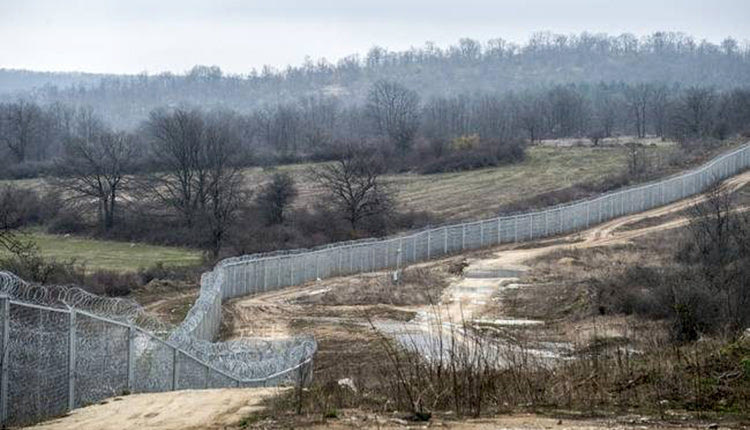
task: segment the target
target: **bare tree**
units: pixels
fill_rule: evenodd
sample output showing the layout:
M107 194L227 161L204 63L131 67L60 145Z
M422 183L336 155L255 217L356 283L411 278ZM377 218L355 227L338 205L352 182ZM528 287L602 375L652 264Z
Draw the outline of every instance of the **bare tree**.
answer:
M311 178L325 190L330 201L350 224L352 229L356 231L366 219L378 216L387 215L393 208L392 200L388 191L382 182L381 175L384 170L382 161L372 149L348 145L342 149L341 155L337 161L312 169Z
M518 114L521 126L528 134L530 143L532 144L537 140L541 140L544 130L544 126L545 104L541 97L538 96L528 95L528 97L524 97L522 102L519 107L519 114Z
M21 100L17 102L0 106L0 137L19 163L26 160L28 153L37 142L38 135L42 124L43 116L42 110L35 104Z
M176 210L187 228L198 231L204 229L208 232L207 244L214 256L218 256L228 230L233 222L242 199L242 177L238 162L241 158L241 149L237 135L236 118L228 112L218 112L208 115L198 110L177 109L171 112L163 111L152 112L148 125L152 139L152 156L159 170L151 176L148 188L155 197L167 207Z
M703 304L703 313L708 313L710 318L717 319L721 327L733 330L743 330L750 321L750 291L748 263L750 259L750 217L739 209L738 203L726 189L716 186L708 191L706 201L691 208L689 215L690 220L685 241L680 252L679 257L688 264L690 275L683 278L706 292L704 296L708 302ZM714 302L719 304L718 309L710 307Z
M135 163L138 149L133 136L123 133L114 133L101 128L91 129L90 121L86 121L83 134L72 137L65 143L63 155L56 163L57 175L53 183L71 192L77 198L95 198L98 203L98 214L101 227L106 231L111 230L115 224L117 203L120 193L127 185L126 173L130 171Z
M152 138L151 144L152 158L157 164L159 170L152 175L149 189L166 205L178 211L187 227L192 227L198 213L205 208L207 197L207 167L204 161L204 121L200 111L179 108L172 111L158 110L151 113L147 124L147 128Z
M708 135L711 131L716 98L714 90L710 88L698 87L691 87L686 90L680 101L674 121L678 129L678 133L683 137L703 137Z
M235 220L238 211L245 196L242 187L243 178L237 161L240 148L238 140L231 125L232 121L231 114L224 112L212 114L207 120L203 138L205 165L207 175L206 184L206 195L207 199L206 214L210 228L209 246L214 258L218 257L227 233Z
M409 151L419 126L419 98L417 93L395 82L381 80L375 83L369 91L367 106L367 112L373 122L378 133L389 138L399 151L404 153Z
M650 84L641 83L628 88L625 94L628 106L635 123L636 133L637 137L642 138L646 136L648 107L652 96L652 88Z
M264 186L258 195L257 199L257 203L266 220L270 224L280 224L284 222L285 214L290 204L297 194L293 178L287 173L275 173L270 182Z

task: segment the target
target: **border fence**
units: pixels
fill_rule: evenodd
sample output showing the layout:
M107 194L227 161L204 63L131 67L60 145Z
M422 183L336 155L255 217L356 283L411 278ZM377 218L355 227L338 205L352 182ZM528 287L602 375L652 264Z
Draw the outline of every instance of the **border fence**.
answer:
M369 239L329 245L314 249L245 256L223 260L217 269L221 270L224 278L221 290L222 300L303 283L313 280L385 269L394 269L413 263L471 250L505 243L529 241L577 231L618 217L651 209L703 192L714 184L750 167L750 143L741 147L717 157L696 169L664 179L603 194L597 197L560 205L542 210L438 227L378 240Z
M438 227L391 237L333 244L313 249L244 256L222 260L212 270L202 275L199 297L181 324L173 330L152 322L137 304L125 300L96 297L78 289L33 286L8 273L0 272L0 421L4 426L32 423L111 396L131 392L153 392L192 388L264 386L309 382L312 375L312 359L318 345L310 337L281 340L246 339L227 342L213 342L219 335L223 300L331 277L400 267L413 263L498 244L533 240L578 231L614 218L655 208L704 191L718 182L750 167L750 144L746 144L693 170L661 180L542 210Z
M126 300L94 296L80 289L55 286L39 286L27 283L8 272L0 272L0 423L3 427L31 424L110 397L130 393L158 392L187 389L267 386L285 384L308 384L312 376L312 358L317 346L313 340L304 338L270 341L255 339L217 343L174 336L177 332L152 318L136 303Z

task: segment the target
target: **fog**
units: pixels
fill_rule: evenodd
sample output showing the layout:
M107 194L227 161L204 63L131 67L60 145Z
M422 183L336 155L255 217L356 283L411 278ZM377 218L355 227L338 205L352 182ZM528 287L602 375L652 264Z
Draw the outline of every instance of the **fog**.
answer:
M390 0L353 2L344 0L306 1L284 0L271 2L222 0L214 1L181 0L81 1L29 0L19 1L5 0L0 3L0 67L50 71L79 71L117 73L159 72L164 71L183 72L196 64L214 64L231 73L246 73L267 64L280 68L303 63L306 57L335 61L347 55L365 52L375 44L396 51L430 42L443 46L466 36L483 41L498 36L517 43L525 42L533 32L545 30L558 33L605 32L612 34L627 32L642 35L658 31L681 31L716 43L729 35L742 42L750 38L750 29L745 23L750 14L750 3L742 0L620 1L588 0L530 0L402 1Z

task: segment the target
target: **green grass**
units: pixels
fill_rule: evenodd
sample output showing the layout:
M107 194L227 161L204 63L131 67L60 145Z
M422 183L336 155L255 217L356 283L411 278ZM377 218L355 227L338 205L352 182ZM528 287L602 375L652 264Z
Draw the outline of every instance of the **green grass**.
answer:
M601 180L624 171L627 167L627 157L624 147L562 147L534 146L527 149L527 159L518 164L462 172L426 175L408 173L387 175L385 179L396 192L397 204L403 209L429 212L449 220L480 218L494 215L500 206L548 192L578 184ZM245 181L249 188L253 188L265 182L274 171L288 172L295 178L299 193L294 205L298 207L309 207L324 192L309 181L307 173L314 164L282 165L275 168L249 168L244 171ZM665 153L673 149L668 147L648 147L650 154Z
M104 269L122 272L135 271L141 268L146 268L160 262L167 266L187 266L199 264L201 260L201 252L185 248L149 245L143 244L91 239L73 235L65 236L34 232L27 233L25 237L37 243L44 257L65 260L75 259L77 263L85 265L86 270Z

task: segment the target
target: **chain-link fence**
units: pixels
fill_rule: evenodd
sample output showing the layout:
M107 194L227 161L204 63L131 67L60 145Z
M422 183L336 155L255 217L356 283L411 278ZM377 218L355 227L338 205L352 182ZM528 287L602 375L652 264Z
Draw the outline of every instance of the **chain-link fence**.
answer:
M226 299L302 283L313 280L383 269L395 269L401 266L464 251L505 243L527 241L573 232L617 217L658 207L701 192L717 182L746 169L750 163L750 146L746 145L722 155L694 170L665 179L542 210L432 228L399 236L376 240L370 239L330 245L314 249L245 256L223 260L214 271L223 277L220 288L212 292ZM209 333L215 332L219 321L204 317L201 329Z
M312 358L316 345L311 339L297 338L273 341L267 340L254 340L214 343L203 340L170 335L178 332L151 318L135 303L127 300L98 297L76 288L56 286L40 286L27 283L8 273L0 272L0 421L4 425L24 425L62 414L71 409L94 403L111 396L140 392L157 392L184 389L265 386L289 383L308 383L312 375Z

